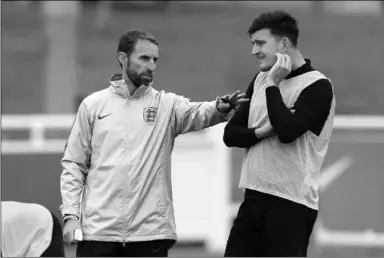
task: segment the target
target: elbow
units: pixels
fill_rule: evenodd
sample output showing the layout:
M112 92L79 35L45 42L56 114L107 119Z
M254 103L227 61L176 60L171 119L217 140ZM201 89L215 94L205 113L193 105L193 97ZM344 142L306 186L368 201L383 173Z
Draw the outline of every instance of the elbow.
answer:
M228 147L233 147L233 143L230 138L226 133L224 133L223 140L224 144Z
M295 141L298 137L291 135L281 134L277 136L279 137L278 138L281 143L285 144L289 144Z
M288 144L291 143L297 139L297 138L292 132L285 130L276 130L276 133L280 142L284 144Z
M288 137L279 137L279 141L284 144L288 144L293 142L294 140Z
M234 145L231 135L229 128L228 130L228 125L227 125L224 130L223 140L224 144L228 147L234 147Z
M224 140L224 144L228 147L235 147L233 143L232 142L225 139L222 140Z
M281 126L275 126L271 123L277 136L278 136L279 141L284 144L289 144L295 141L300 135L300 131L296 125L288 123L281 124Z

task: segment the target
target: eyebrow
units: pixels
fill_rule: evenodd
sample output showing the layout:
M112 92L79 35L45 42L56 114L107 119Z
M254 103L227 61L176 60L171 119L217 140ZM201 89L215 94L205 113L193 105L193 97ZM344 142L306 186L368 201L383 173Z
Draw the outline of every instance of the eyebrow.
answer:
M159 59L159 57L154 55L147 54L143 54L139 56L142 57L147 57L157 59Z
M264 40L260 40L256 39L251 42L255 44L256 43L257 44L261 44L267 42Z

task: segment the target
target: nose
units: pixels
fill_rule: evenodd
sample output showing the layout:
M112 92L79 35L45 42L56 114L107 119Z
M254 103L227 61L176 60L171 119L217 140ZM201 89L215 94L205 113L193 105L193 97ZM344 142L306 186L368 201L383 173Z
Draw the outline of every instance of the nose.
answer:
M151 71L154 71L156 68L156 62L153 60L151 60L148 65L147 69Z
M260 50L256 45L255 43L252 48L252 55L257 55L255 54L259 53Z

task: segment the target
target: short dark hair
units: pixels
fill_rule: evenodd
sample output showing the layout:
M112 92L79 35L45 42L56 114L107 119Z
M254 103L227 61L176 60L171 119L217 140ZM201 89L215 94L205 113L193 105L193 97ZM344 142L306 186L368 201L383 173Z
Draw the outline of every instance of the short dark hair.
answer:
M128 30L122 33L120 37L118 42L117 53L121 52L126 53L128 57L129 57L132 52L133 52L138 40L147 40L157 45L158 47L159 43L155 37L151 34L142 30L136 29L132 29L134 30ZM120 61L118 61L120 66L121 68L122 66L120 62Z
M283 11L271 11L273 12L268 12L260 14L260 16L256 17L253 21L247 32L249 36L262 29L270 29L272 35L283 37L284 36L290 39L293 45L296 47L298 43L299 31L298 24L297 20L287 13Z

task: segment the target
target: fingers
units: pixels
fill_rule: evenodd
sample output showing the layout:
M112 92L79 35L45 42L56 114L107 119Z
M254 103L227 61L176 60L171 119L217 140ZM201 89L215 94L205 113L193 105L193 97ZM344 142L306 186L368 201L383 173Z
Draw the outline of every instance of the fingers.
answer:
M278 52L276 53L277 59L277 63L278 61L281 66L286 66L286 63L287 65L289 60L290 62L290 58L287 54L283 54Z
M267 137L273 135L273 129L269 121L268 123L263 126L259 129L261 135L265 137Z
M288 56L287 55L288 59L288 67L287 67L289 70L290 72L292 68L292 61L290 57Z
M70 244L74 241L74 234L73 236L72 232L66 231L63 236L64 241Z
M281 67L289 71L291 70L292 62L290 57L286 54L277 53L278 59L280 62Z
M74 239L73 241L69 242L69 244L73 245L74 244L78 244L76 243L80 242Z
M235 105L241 104L244 103L249 102L249 99L247 98L242 98L244 99L240 99L235 101Z
M291 69L292 64L291 59L288 55L284 54L284 68L288 70L289 72Z
M231 95L227 94L222 97L221 98L221 99L228 100L230 96Z
M229 96L228 100L230 101L234 99L240 92L238 89L237 91L236 91Z
M286 67L287 63L287 56L283 54L281 54L281 58L282 62L281 60L281 65L284 69Z
M283 64L284 59L282 54L277 52L276 55L277 57L276 66L282 66Z
M249 98L246 98L246 94L244 93L240 93L240 91L238 90L236 91L230 95L228 94L222 97L219 97L222 103L218 104L225 109L233 109L237 111L237 108L240 104L245 103L249 101Z
M246 94L244 93L242 93L238 95L237 94L236 99L241 99L246 97Z
M244 93L238 94L241 92L238 90L230 96L228 100L228 101L233 102L239 99L242 99L246 97L246 94Z
M287 61L287 55L279 53L277 53L279 57L281 67L286 67Z
M68 231L68 234L64 237L64 241L69 244L74 244L78 243L78 240L75 239L74 234L70 234Z
M67 224L65 224L63 231L63 240L67 243L71 244L75 244L79 242L77 240L75 237L75 230L80 227L73 223L73 221L68 221Z

